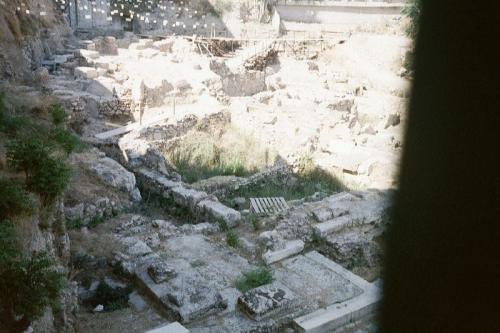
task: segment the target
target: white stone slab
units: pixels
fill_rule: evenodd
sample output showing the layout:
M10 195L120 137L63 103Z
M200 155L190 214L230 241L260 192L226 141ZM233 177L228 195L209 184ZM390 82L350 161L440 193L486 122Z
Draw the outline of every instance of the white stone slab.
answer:
M294 325L297 331L301 333L328 333L340 328L350 323L363 320L365 318L374 314L381 299L380 290L375 285L370 283L323 256L317 252L313 251L304 255L307 257L327 267L352 283L363 289L363 293L353 298L340 303L333 304L324 309L320 309L309 314L299 317L294 320Z
M304 249L304 242L301 240L292 240L294 241L289 241L285 243L285 248L274 251L268 251L264 253L263 258L266 264L271 264L289 257L299 253Z
M354 322L359 321L368 316L374 313L380 300L380 296L377 290L370 290L355 298L342 303L332 305L324 309L318 310L312 313L295 319L294 324L298 332L303 333L326 333L331 332L348 324Z
M201 201L208 197L208 194L204 192L185 188L180 186L171 189L171 191L174 201L179 205L190 208L194 210L195 206Z
M96 69L89 67L78 67L74 69L74 71L75 77L79 78L90 79L94 79L98 77L98 73L97 73Z
M198 203L198 209L205 213L206 213L216 219L221 219L226 222L229 227L233 227L241 220L241 216L240 212L226 206L219 202L210 200L204 200Z
M190 331L177 322L176 322L169 324L146 332L144 333L189 333Z
M328 221L321 223L316 224L313 228L315 233L323 237L335 232L337 232L341 230L345 227L349 225L353 219L353 217L349 215L344 215Z

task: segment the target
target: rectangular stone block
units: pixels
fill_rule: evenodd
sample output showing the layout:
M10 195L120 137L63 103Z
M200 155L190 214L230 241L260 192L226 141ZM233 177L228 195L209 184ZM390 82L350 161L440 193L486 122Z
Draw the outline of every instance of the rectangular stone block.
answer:
M182 206L187 207L194 211L195 208L198 203L208 197L208 194L204 192L185 188L180 186L170 189L174 200L178 205Z
M304 249L304 242L301 240L292 240L294 241L289 241L285 243L285 248L274 251L268 251L264 253L263 258L266 264L271 264L289 257L299 253Z
M375 313L380 300L380 293L376 290L370 290L355 298L342 303L332 305L324 309L320 309L310 314L294 319L294 325L297 331L301 333L325 333L332 332L350 323L363 320L365 318Z
M230 227L234 227L241 220L241 216L240 212L226 206L219 202L215 201L208 200L204 200L198 203L198 209L202 212L207 214L216 219L220 219L224 221Z
M345 227L350 225L354 219L351 215L345 215L340 217L339 217L332 220L317 224L313 228L315 233L323 237L335 232L341 231Z
M238 298L237 305L240 310L255 320L260 320L274 315L278 312L286 312L294 302L296 295L289 289L278 283L273 283L273 284L262 286L248 291Z
M94 79L98 77L98 73L97 73L96 69L89 67L78 67L74 69L74 73L75 77L79 78L88 79Z

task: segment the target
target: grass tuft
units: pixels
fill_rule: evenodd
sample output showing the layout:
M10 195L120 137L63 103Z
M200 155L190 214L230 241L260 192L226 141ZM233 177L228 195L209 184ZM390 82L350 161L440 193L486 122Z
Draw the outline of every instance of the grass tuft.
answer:
M273 276L272 272L269 268L265 267L260 267L251 271L245 272L242 273L242 277L238 279L235 283L235 287L242 292L245 292L251 289L273 282Z

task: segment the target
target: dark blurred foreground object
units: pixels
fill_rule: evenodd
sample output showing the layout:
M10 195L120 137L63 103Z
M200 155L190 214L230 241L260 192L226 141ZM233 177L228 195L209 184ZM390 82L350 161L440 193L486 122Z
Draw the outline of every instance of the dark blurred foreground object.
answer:
M500 332L500 202L499 197L500 163L500 87L499 83L500 75L500 5L494 1L453 1L423 0L423 8L417 40L415 77L400 178L400 189L397 196L394 217L395 223L389 232L383 303L380 315L380 328L382 333L435 332Z

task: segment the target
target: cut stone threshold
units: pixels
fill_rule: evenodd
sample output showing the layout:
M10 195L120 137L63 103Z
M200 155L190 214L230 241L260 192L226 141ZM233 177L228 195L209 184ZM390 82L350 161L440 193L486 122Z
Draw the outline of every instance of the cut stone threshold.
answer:
M189 333L190 331L177 322L176 322L150 330L144 333Z
M364 290L363 293L356 297L343 302L331 305L323 309L320 309L309 314L299 317L294 320L293 324L297 332L304 333L326 333L341 329L350 323L359 322L371 317L375 313L381 299L380 290L373 284L366 281L316 252L311 252L305 255L305 256L323 264L340 275L348 279Z

